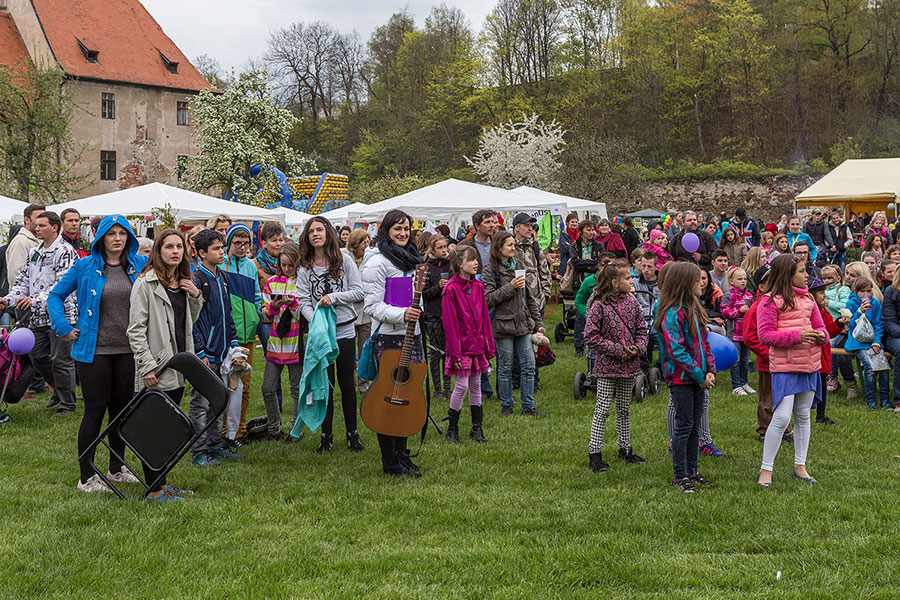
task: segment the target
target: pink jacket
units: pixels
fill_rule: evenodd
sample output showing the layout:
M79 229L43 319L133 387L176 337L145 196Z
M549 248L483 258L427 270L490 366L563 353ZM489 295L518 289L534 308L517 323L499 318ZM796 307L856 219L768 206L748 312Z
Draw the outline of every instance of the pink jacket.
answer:
M828 335L817 305L806 289L794 288L796 293L794 299L794 309L780 310L784 305L782 296L766 296L760 302L758 308L758 331L760 342L771 347L769 355L771 373L810 373L820 371L822 364L822 352L818 345L801 342L801 331L812 329L821 331Z
M727 305L722 307L721 312L724 318L729 320L730 329L733 331L732 341L743 342L743 324L745 313L740 311L742 306L749 307L755 299L752 293L746 290L741 290L732 287Z
M441 301L443 322L446 340L446 362L451 364L459 360L464 356L476 356L483 355L490 358L496 355L496 350L488 307L485 298L484 286L480 281L473 279L466 280L458 275L453 275L444 288Z

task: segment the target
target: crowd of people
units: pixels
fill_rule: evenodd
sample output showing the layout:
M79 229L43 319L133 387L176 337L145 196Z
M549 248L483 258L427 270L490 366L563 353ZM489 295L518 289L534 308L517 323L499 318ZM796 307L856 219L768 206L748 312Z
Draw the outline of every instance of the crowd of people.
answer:
M521 415L546 418L536 407L535 392L541 389L536 350L544 334L543 317L556 281L575 298L574 347L578 357L588 348L598 393L589 439L589 466L598 473L610 468L602 453L606 419L615 405L618 455L625 463L644 463L631 447L629 411L635 376L658 363L669 390L667 425L676 487L685 493L712 484L698 472L698 453L724 457L709 433L709 391L716 381L709 332L732 338L739 357L730 374L733 395L758 395L756 431L765 448L758 483L770 487L774 458L783 440L795 443L794 476L815 483L805 467L813 406L819 423L834 423L825 413L826 396L844 381L849 399L859 394L851 357L859 359L866 404L900 410L900 370L895 370L891 391L884 352L900 353L900 295L893 279L900 256L893 225L878 212L859 233L835 211L826 219L816 210L805 221L796 215L759 228L740 207L732 217L679 212L667 227L655 221L640 233L627 218L620 223L567 216L555 250L545 252L536 240L536 219L520 212L505 229L490 208L475 212L469 232L457 241L443 224L433 233L412 230L412 217L397 209L385 214L372 240L365 229L335 228L323 215L309 219L295 243L278 223L263 223L258 235L222 214L185 233L171 228L156 233L153 240L139 239L122 214L91 220L92 243L81 238L81 216L70 208L60 214L32 204L4 250L7 288L0 299L4 326L14 319L34 332L35 389L53 389L47 408L62 416L74 413L79 380L85 409L78 435L79 456L99 434L105 414L114 417L141 388L156 388L180 404L186 385L181 373L161 368L177 352L194 353L229 385L228 405L221 421L207 428L214 409L198 390L191 390L188 413L196 432L204 432L191 449L193 464L206 468L242 458L237 451L248 442L247 413L253 393L250 369L258 342L265 358L261 390L266 419L262 441L299 442L313 404L324 410L317 453L334 450L334 385L338 384L348 451L363 452L357 424L358 399L370 383L357 376L357 360L369 343L376 364L384 350L401 348L409 323L416 333L410 360L428 361L436 398L448 399L446 439L459 444L462 404L468 395L472 440L485 443L482 399L499 396L501 416L513 416L517 388ZM377 434L383 473L393 476L420 477L404 438ZM147 500L172 502L189 494L144 465L146 482L157 481ZM116 482L138 482L121 460L125 443L113 435L108 478ZM109 490L84 457L77 489L86 492ZM411 276L423 262L428 272L420 306L412 306ZM283 392L290 394L291 419L287 434L282 428ZM862 238L862 260L846 264L846 254ZM756 354L757 391L749 385L750 354ZM326 356L332 350L332 360L305 363L305 356ZM697 245L684 243L689 234L697 237ZM285 367L290 386L281 389Z

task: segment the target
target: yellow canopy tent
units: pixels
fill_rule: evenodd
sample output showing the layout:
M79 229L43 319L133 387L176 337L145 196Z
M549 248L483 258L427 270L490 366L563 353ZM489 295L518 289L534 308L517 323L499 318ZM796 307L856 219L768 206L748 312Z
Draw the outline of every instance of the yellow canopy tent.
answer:
M863 213L867 212L871 214L881 209L896 217L898 196L900 196L900 158L884 158L882 159L862 159L846 160L814 184L799 194L795 200L795 207L842 207L846 220L849 212ZM888 204L895 204L889 211Z

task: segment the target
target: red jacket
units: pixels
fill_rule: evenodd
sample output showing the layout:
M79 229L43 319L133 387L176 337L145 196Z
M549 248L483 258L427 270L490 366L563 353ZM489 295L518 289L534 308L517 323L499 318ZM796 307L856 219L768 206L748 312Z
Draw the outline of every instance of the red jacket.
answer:
M761 298L758 294L757 300L750 307L748 311L744 314L743 323L743 342L756 356L757 370L761 372L769 372L769 347L760 342L757 329L757 311Z
M829 338L833 338L843 331L843 326L836 323L826 309L819 307ZM832 373L832 355L830 343L826 343L825 345L821 346L822 350L822 367L821 372L828 374Z

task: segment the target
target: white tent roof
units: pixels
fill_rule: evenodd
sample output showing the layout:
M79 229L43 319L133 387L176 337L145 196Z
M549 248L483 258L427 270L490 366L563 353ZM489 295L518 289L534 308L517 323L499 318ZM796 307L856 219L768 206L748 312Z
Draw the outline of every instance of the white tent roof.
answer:
M534 199L542 199L548 203L557 203L564 202L568 211L580 211L595 212L603 219L608 218L608 215L605 203L581 199L545 191L528 186L521 186L512 190L512 191Z
M0 221L4 221L14 220L21 223L24 219L24 209L29 205L27 203L2 196L0 196Z
M845 161L797 196L797 201L821 201L826 203L832 201L895 198L900 194L900 158L885 158L883 159L857 159Z
M349 220L376 221L382 218L389 210L396 209L404 210L414 219L436 219L449 220L460 217L467 217L478 210L487 208L500 212L541 209L562 211L566 209L565 202L548 202L546 198L532 198L509 190L453 179L447 180L358 209L349 210Z
M306 213L285 207L279 206L269 210L283 214L285 217L285 225L290 226L298 225L299 226L303 225L313 216Z
M285 217L283 213L220 199L159 183L150 184L54 205L53 209L58 212L68 208L75 208L84 216L103 216L111 214L134 215L150 215L153 209L170 205L176 221L204 220L219 214L226 214L236 221L276 221L284 224Z
M322 213L321 216L326 217L334 226L342 226L348 224L348 215L351 210L360 210L366 208L368 205L356 202L337 209Z

